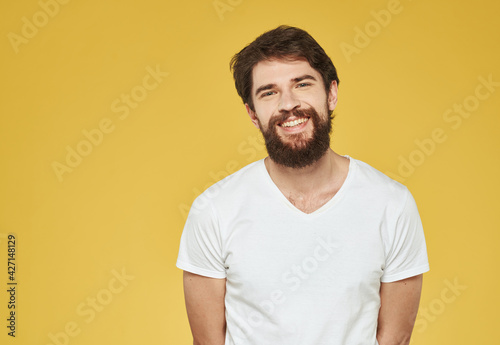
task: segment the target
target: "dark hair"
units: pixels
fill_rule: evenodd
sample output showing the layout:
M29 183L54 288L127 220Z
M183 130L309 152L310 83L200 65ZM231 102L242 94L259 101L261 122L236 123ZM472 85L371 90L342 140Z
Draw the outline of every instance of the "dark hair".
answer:
M302 58L306 59L312 67L322 76L326 92L329 91L331 82L334 80L339 84L339 80L336 69L331 60L320 45L304 30L290 26L282 25L274 29L266 32L244 48L238 53L233 56L230 62L230 68L233 72L236 89L243 102L248 104L251 109L255 111L251 93L253 84L252 77L252 71L254 66L261 61L273 59L284 59L288 60Z

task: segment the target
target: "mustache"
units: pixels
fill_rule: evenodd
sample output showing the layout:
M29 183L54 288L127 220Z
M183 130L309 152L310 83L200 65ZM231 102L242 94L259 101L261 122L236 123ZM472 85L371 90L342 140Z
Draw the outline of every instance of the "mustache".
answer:
M313 108L308 108L310 109L297 109L290 111L282 112L279 114L272 117L269 121L269 125L272 126L276 125L276 124L284 122L293 116L301 118L302 117L309 117L309 118L313 117L316 112Z

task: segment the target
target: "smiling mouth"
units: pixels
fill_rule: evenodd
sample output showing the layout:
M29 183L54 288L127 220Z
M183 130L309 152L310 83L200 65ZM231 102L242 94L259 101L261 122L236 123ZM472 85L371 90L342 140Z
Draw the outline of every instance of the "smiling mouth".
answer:
M297 126L305 122L310 118L308 117L305 117L301 118L283 122L277 125L288 128Z

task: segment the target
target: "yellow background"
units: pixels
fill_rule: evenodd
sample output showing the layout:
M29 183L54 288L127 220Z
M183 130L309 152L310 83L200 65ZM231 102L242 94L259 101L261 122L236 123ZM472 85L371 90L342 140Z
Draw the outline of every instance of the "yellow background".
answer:
M389 1L307 1L219 0L217 12L213 1L73 1L58 6L59 10L32 37L16 45L11 42L14 33L22 38L23 18L44 24L41 4L32 0L0 3L1 30L0 175L0 343L56 345L48 335L58 336L61 344L192 344L183 298L181 271L174 266L186 212L196 195L218 179L265 155L264 147L254 142L260 135L252 125L236 92L228 66L231 56L263 32L284 23L301 27L315 37L334 61L341 79L332 144L334 151L360 159L406 184L417 201L426 234L431 271L425 274L420 310L427 310L427 317L420 314L413 338L413 344L497 344L498 332L499 195L500 87L493 90L461 123L445 121L444 112L468 98L471 103L480 77L500 82L499 5L493 1L460 1L402 0L386 25L373 26L374 14L391 6ZM7 236L10 232L17 236L17 338L7 337ZM53 163L66 164L67 146L73 149L86 138L82 131L96 129L104 118L114 126L78 165L58 179ZM143 98L124 120L110 106L133 89ZM357 29L365 31L367 25L372 31L367 44L348 57L342 50L342 44L354 45ZM422 157L414 140L429 139L437 127L447 137ZM149 67L169 74L144 95L139 93ZM91 321L76 309L97 296L106 303ZM121 285L112 277L123 269L131 278L119 293L110 293L109 284ZM401 175L400 158L408 159L422 159L411 174ZM68 324L78 327L77 336L61 336ZM447 286L456 281L463 288L454 294Z

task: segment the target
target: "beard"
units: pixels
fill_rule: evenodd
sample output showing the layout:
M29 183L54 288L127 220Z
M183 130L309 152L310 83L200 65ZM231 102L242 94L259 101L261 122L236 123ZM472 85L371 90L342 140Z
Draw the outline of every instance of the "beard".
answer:
M332 122L333 116L330 114L326 120L322 120L317 112L313 107L306 109L299 109L288 112L284 112L279 115L272 117L269 121L267 130L263 129L262 125L259 120L259 125L264 138L269 157L276 163L286 167L295 168L303 168L313 164L321 158L330 147L330 134L332 130ZM286 121L290 116L295 116L299 118L308 117L313 125L313 132L309 139L305 133L295 133L286 136L286 143L277 132L277 124Z

